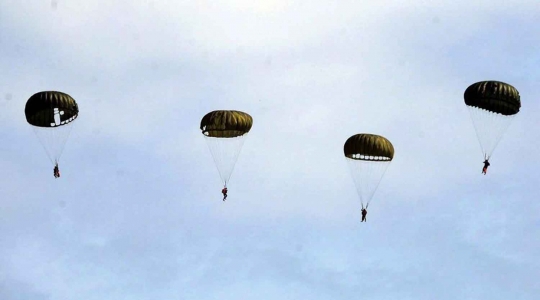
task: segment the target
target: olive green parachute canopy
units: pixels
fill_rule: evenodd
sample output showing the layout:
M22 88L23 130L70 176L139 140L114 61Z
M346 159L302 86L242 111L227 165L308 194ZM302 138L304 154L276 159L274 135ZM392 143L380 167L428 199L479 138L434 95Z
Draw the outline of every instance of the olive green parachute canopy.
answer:
M473 84L467 88L464 94L464 97L466 105L475 107L504 115L514 115L519 112L521 105L519 92L512 85L497 81L481 81Z
M390 141L382 136L371 134L356 134L347 139L344 145L344 155L350 159L372 161L392 161L394 154L394 148Z
M70 95L56 91L45 91L43 92L39 92L30 97L26 103L25 112L27 122L31 125L39 127L56 127L68 124L77 118L79 111L76 101ZM57 120L55 122L55 115Z
M252 126L253 120L251 116L245 112L230 110L217 110L209 113L204 116L201 121L200 128L205 136L211 137L230 138L241 136L249 132Z

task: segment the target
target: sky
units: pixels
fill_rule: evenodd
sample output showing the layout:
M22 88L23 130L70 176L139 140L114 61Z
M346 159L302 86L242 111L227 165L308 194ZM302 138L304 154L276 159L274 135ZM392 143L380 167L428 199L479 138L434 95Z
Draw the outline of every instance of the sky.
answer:
M0 166L4 173L0 185L0 300L14 300L273 299L471 300L536 299L539 293L540 217L538 166L540 91L540 8L536 0L476 0L287 1L275 0L125 1L1 0L0 5ZM470 84L484 80L499 80L513 85L520 91L522 107L493 154L487 176L481 174L483 156L462 94ZM72 95L81 109L60 161L61 179L53 178L52 165L24 116L24 104L33 93L55 89ZM396 153L371 203L366 223L360 223L360 202L343 154L344 140L357 133L382 134L393 143ZM220 177L198 125L204 114L218 109L246 111L255 119L231 177L228 200L222 201Z

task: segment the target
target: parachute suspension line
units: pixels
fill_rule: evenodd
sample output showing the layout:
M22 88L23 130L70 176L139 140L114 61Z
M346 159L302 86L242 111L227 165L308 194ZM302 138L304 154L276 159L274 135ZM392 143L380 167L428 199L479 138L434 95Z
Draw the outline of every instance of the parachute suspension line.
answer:
M473 122L476 134L483 154L486 159L489 159L511 123L515 115L506 116L475 107L468 106L471 118Z
M503 116L499 114L490 114L490 119L491 119L493 123L497 123L498 126L496 127L495 128L498 133L497 136L494 141L493 145L491 149L487 151L487 153L488 159L492 154L501 140L511 123L514 117L514 115L510 116ZM498 119L501 119L502 122L498 123Z
M378 187L388 168L389 164L389 162L387 163L382 163L378 162L381 164L385 164L383 168L382 175L381 173L380 178L378 181L375 185L373 189L373 191L367 202L366 206L366 210L369 205L371 201L373 196L378 188Z
M238 137L226 138L219 138L204 136L217 168L220 175L221 179L225 186L226 186L229 181L242 148L247 134Z
M45 145L45 142L39 134L38 131L37 127L32 126L34 133L37 136L38 140L45 152L50 161L53 165L58 162L56 161L58 160L52 158L50 153L49 152L49 151Z
M40 143L43 147L50 161L54 164L58 163L65 147L65 145L69 137L72 130L73 122L60 126L56 127L42 127L32 126L33 130L37 137Z
M65 143L66 145L67 141L69 138L73 128L73 122L63 126L68 126L67 131L67 135L64 140L60 143L62 143L60 147L60 151L58 155L58 158L56 162L57 164L61 156L62 155L65 148Z
M373 178L374 168L364 168L367 170L366 177L365 179L364 177L364 181L366 181L366 178ZM366 205L368 205L371 197L369 195L366 200ZM366 186L364 186L364 189L366 189ZM364 199L361 200L364 201ZM368 163L370 162L365 162ZM366 167L368 166L367 164ZM363 207L363 202L362 205Z
M357 189L358 194L360 198L362 207L368 206L378 187L391 161L365 161L346 158L350 170L352 174L353 180Z
M386 172L387 168L388 168L389 162L388 163L380 162L371 162L374 166L373 168L369 168L369 172L367 176L369 178L373 178L373 186L371 187L371 191L369 196L368 197L366 205L366 209L368 207L377 189L380 184L381 180ZM375 178L379 178L376 181ZM379 165L374 165L377 164Z
M479 125L475 124L478 123L475 121L474 114L475 114L474 109L476 109L476 108L468 106L470 118L471 118L475 132L478 141L482 152L484 155L484 157L485 159L487 155L485 151L484 150L480 136L478 128Z

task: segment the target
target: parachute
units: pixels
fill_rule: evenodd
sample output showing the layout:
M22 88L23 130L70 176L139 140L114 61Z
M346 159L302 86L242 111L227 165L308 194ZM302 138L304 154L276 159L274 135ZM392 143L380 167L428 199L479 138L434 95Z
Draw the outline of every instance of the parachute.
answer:
M346 159L359 195L361 202L363 208L368 206L381 180L394 156L394 148L390 141L382 136L371 134L356 134L347 139L344 145L344 154Z
M505 132L520 109L521 105L519 92L512 85L497 81L481 81L473 84L467 88L464 94L464 99L471 116L484 158L489 159Z
M73 121L78 117L79 110L76 101L69 95L61 92L53 91L43 91L32 95L28 100L25 107L25 114L27 122L31 125L35 133L52 163L57 164L63 151L66 142L72 130Z
M253 120L251 116L245 112L230 110L220 110L210 112L203 117L200 124L201 129L213 158L225 188L229 181L238 157L244 143L246 137L252 126Z

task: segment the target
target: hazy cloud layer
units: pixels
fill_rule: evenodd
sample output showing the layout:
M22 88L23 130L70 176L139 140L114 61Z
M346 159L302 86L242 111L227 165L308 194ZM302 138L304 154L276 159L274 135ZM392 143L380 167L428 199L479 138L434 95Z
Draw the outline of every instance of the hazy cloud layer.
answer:
M62 1L6 1L0 2L0 136L0 166L4 173L0 186L0 300L129 299L381 299L536 299L538 292L538 183L538 97L540 30L538 1L447 1L434 4L421 1L381 1L374 3L309 1L94 1L90 3ZM463 97L464 88L477 81L493 79L510 83L520 91L523 106L495 152L487 177L480 174L482 155ZM47 157L23 115L25 102L32 94L44 90L61 90L75 97L81 110L59 165L63 176L55 181ZM232 176L228 201L221 202L219 175L199 129L200 117L214 109L237 109L250 113L255 120ZM397 152L370 206L367 223L360 223L360 204L341 149L348 136L362 132L381 134L391 140Z

